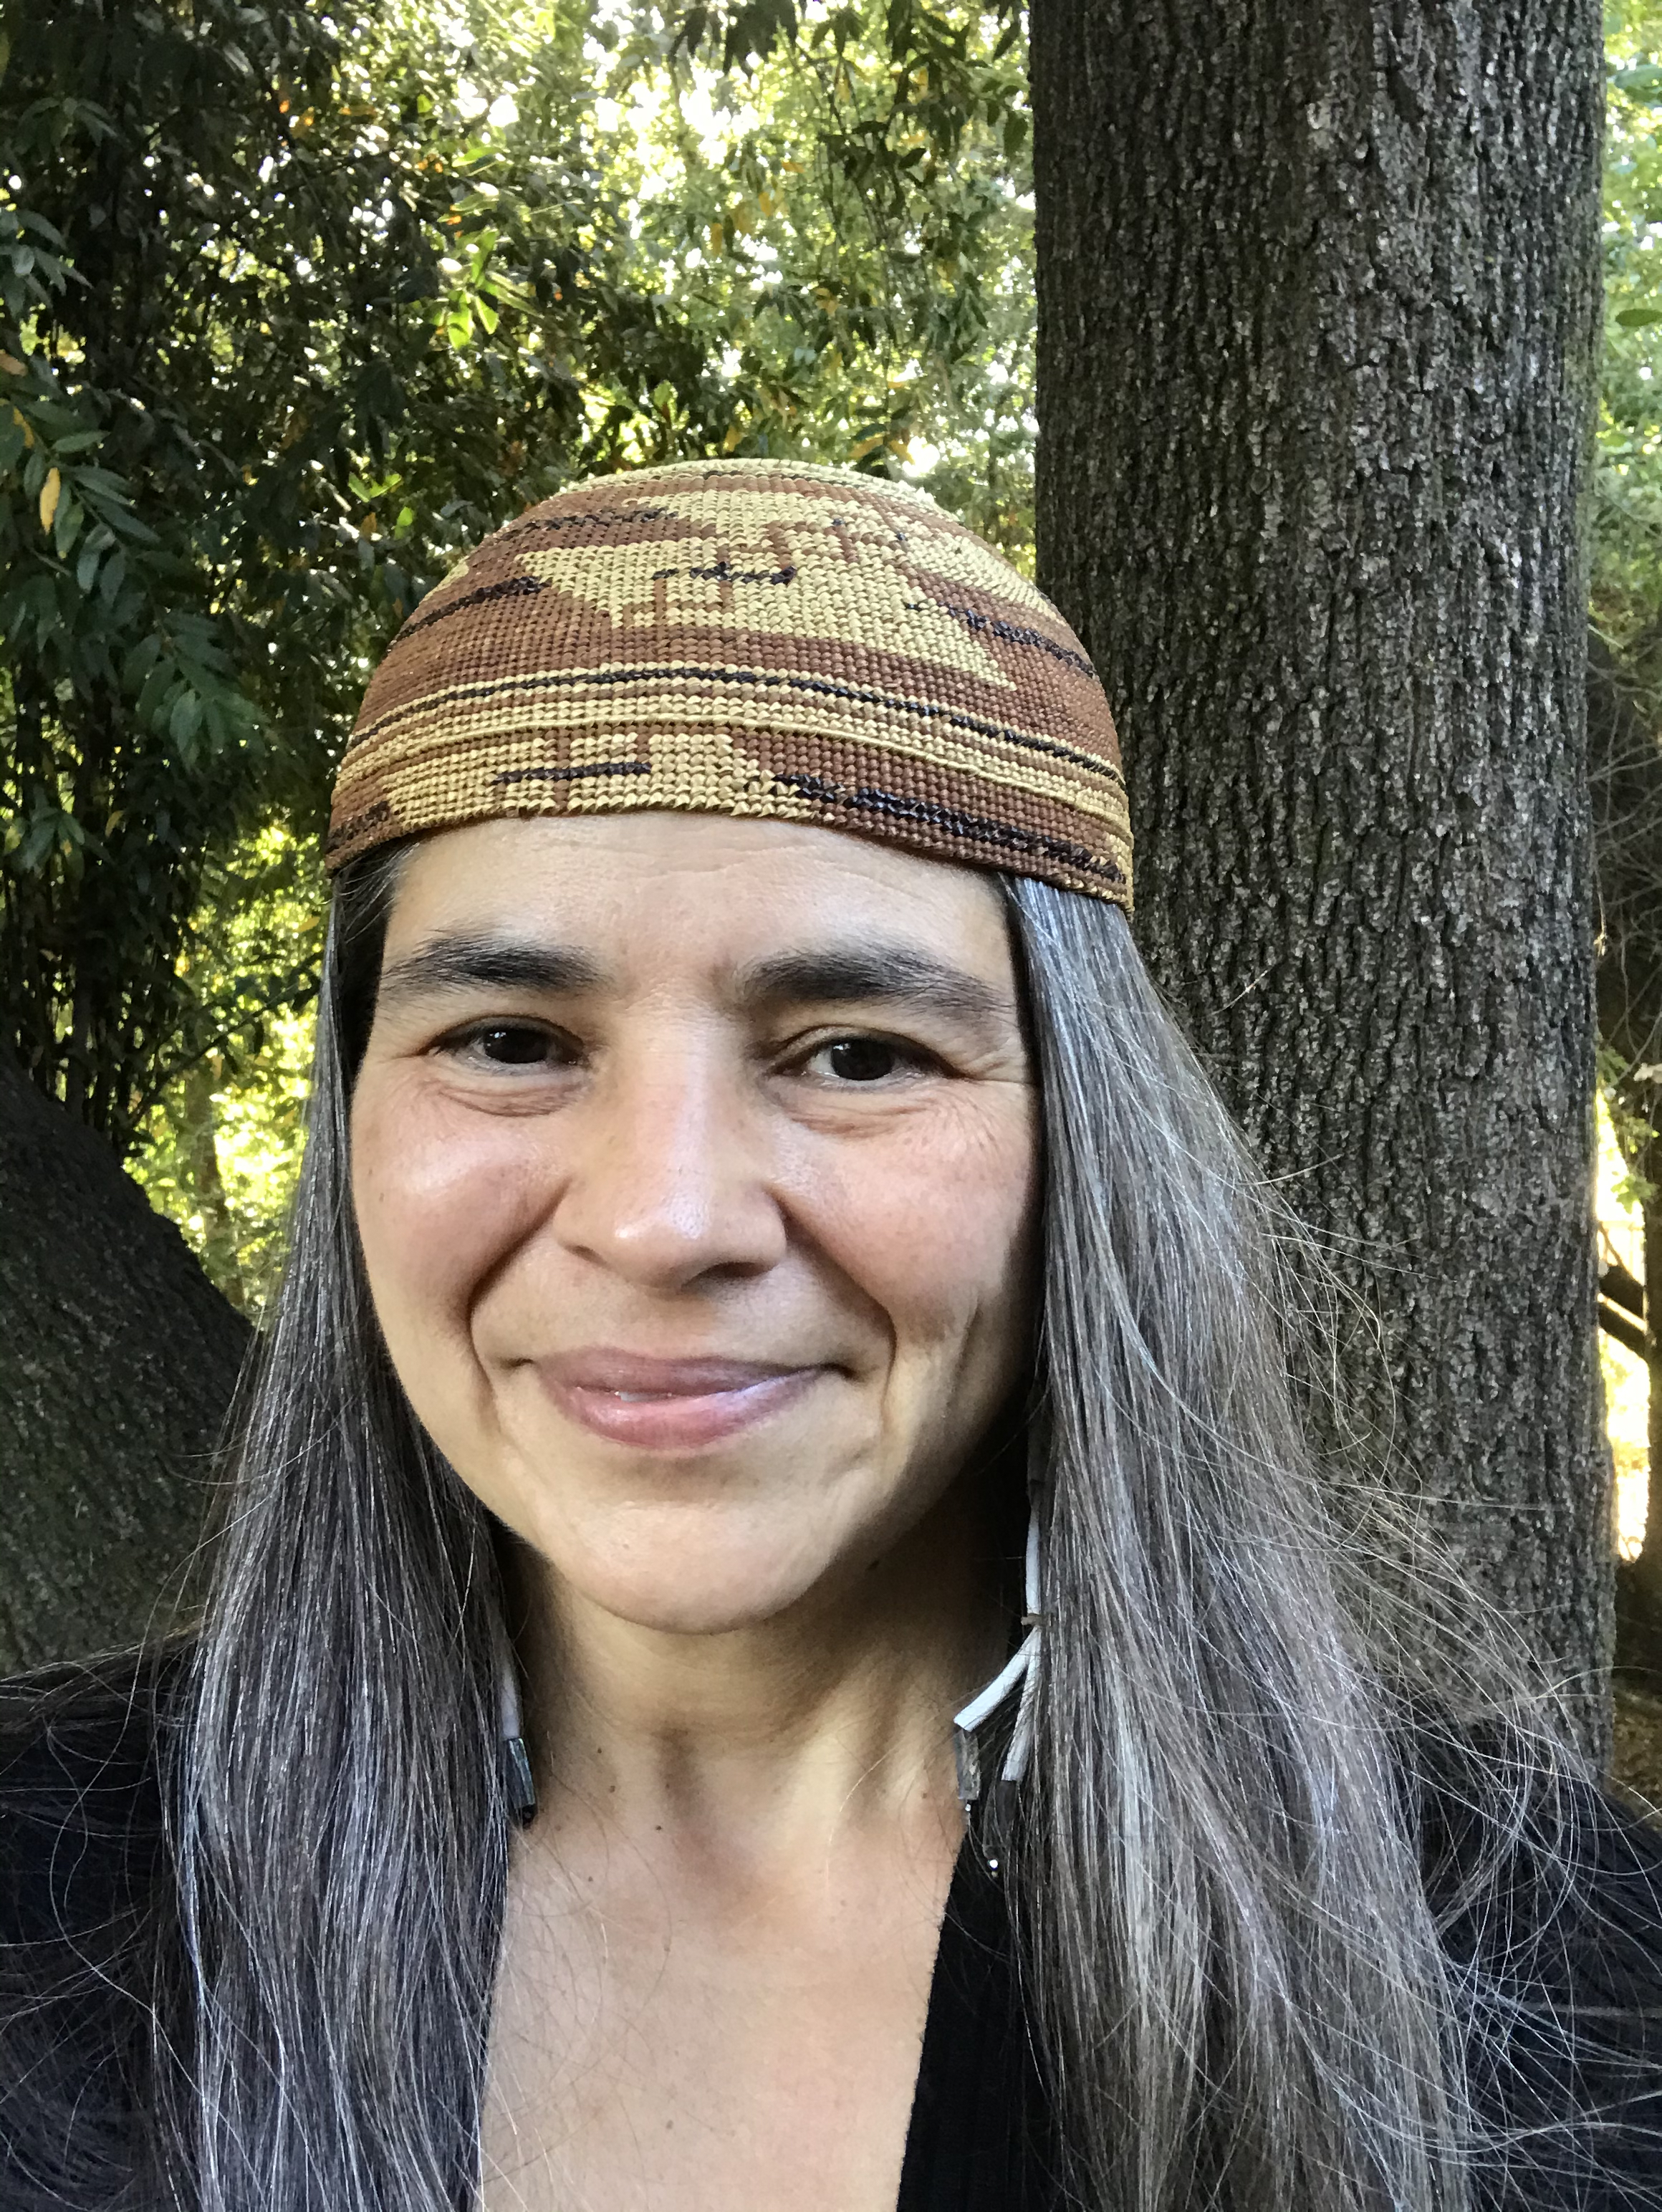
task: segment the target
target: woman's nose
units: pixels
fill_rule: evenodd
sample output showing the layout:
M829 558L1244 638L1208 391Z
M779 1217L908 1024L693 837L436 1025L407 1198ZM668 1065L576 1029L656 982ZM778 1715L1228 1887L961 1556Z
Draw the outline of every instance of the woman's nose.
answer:
M690 1042L677 1048L619 1053L575 1115L564 1115L563 1185L552 1223L562 1241L642 1287L676 1291L709 1275L762 1273L783 1256L788 1241L785 1219L769 1183L765 1135L753 1093L727 1054L708 1044Z

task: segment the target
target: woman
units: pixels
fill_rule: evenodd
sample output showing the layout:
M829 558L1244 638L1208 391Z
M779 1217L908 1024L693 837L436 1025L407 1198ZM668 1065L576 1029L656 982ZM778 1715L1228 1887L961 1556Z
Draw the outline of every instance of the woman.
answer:
M1037 592L918 494L842 471L748 462L680 466L575 488L498 532L420 608L376 674L340 775L330 849L337 876L307 1158L279 1314L243 1427L212 1603L183 1651L18 1698L8 1805L7 2205L184 2206L210 2212L623 2211L1020 2212L1070 2203L1135 2212L1341 2212L1659 2202L1662 1850L1499 1706L1461 1728L1421 1690L1383 1627L1364 1510L1337 1528L1317 1490L1275 1224L1130 948L1128 822L1107 706L1078 644Z

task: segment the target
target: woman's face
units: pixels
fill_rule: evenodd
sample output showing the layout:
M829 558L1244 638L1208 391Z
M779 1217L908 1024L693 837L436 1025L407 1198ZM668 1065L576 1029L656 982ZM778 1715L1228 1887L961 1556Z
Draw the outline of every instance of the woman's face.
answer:
M639 1625L686 1632L765 1621L872 1559L940 1500L1020 1376L1028 1339L1038 1151L1036 1105L1002 903L991 878L811 826L647 813L494 822L439 835L414 849L396 888L374 1018L351 1109L355 1206L375 1306L394 1364L417 1414L462 1479L577 1597Z

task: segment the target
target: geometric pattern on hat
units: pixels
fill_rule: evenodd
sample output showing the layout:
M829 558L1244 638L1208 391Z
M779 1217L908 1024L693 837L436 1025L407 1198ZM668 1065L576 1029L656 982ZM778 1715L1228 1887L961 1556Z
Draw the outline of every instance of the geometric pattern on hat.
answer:
M1130 907L1130 827L1113 725L1103 690L1076 638L1048 601L987 544L915 488L839 469L783 461L690 462L592 480L567 489L497 531L452 570L405 623L372 679L336 782L326 858L331 870L389 840L503 816L673 810L819 823L934 856L1025 874Z

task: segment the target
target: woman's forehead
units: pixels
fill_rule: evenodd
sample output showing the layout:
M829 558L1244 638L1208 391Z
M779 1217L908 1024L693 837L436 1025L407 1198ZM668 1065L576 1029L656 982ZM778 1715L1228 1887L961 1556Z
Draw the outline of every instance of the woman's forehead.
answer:
M393 896L386 949L386 972L439 973L454 947L478 974L533 969L556 955L562 975L636 985L654 975L703 973L748 997L813 995L812 977L843 975L849 996L862 967L893 979L907 968L949 995L954 974L1008 1004L1015 997L1015 973L1001 889L991 874L936 862L816 826L740 821L701 815L643 814L582 820L567 817L479 823L427 838L410 849Z
M752 927L774 916L788 927L808 915L885 911L918 927L1002 929L1004 904L996 877L818 826L691 813L647 812L618 816L525 817L472 824L422 838L411 848L396 884L393 919L417 914L563 915L648 927L669 907L683 917L740 915Z

